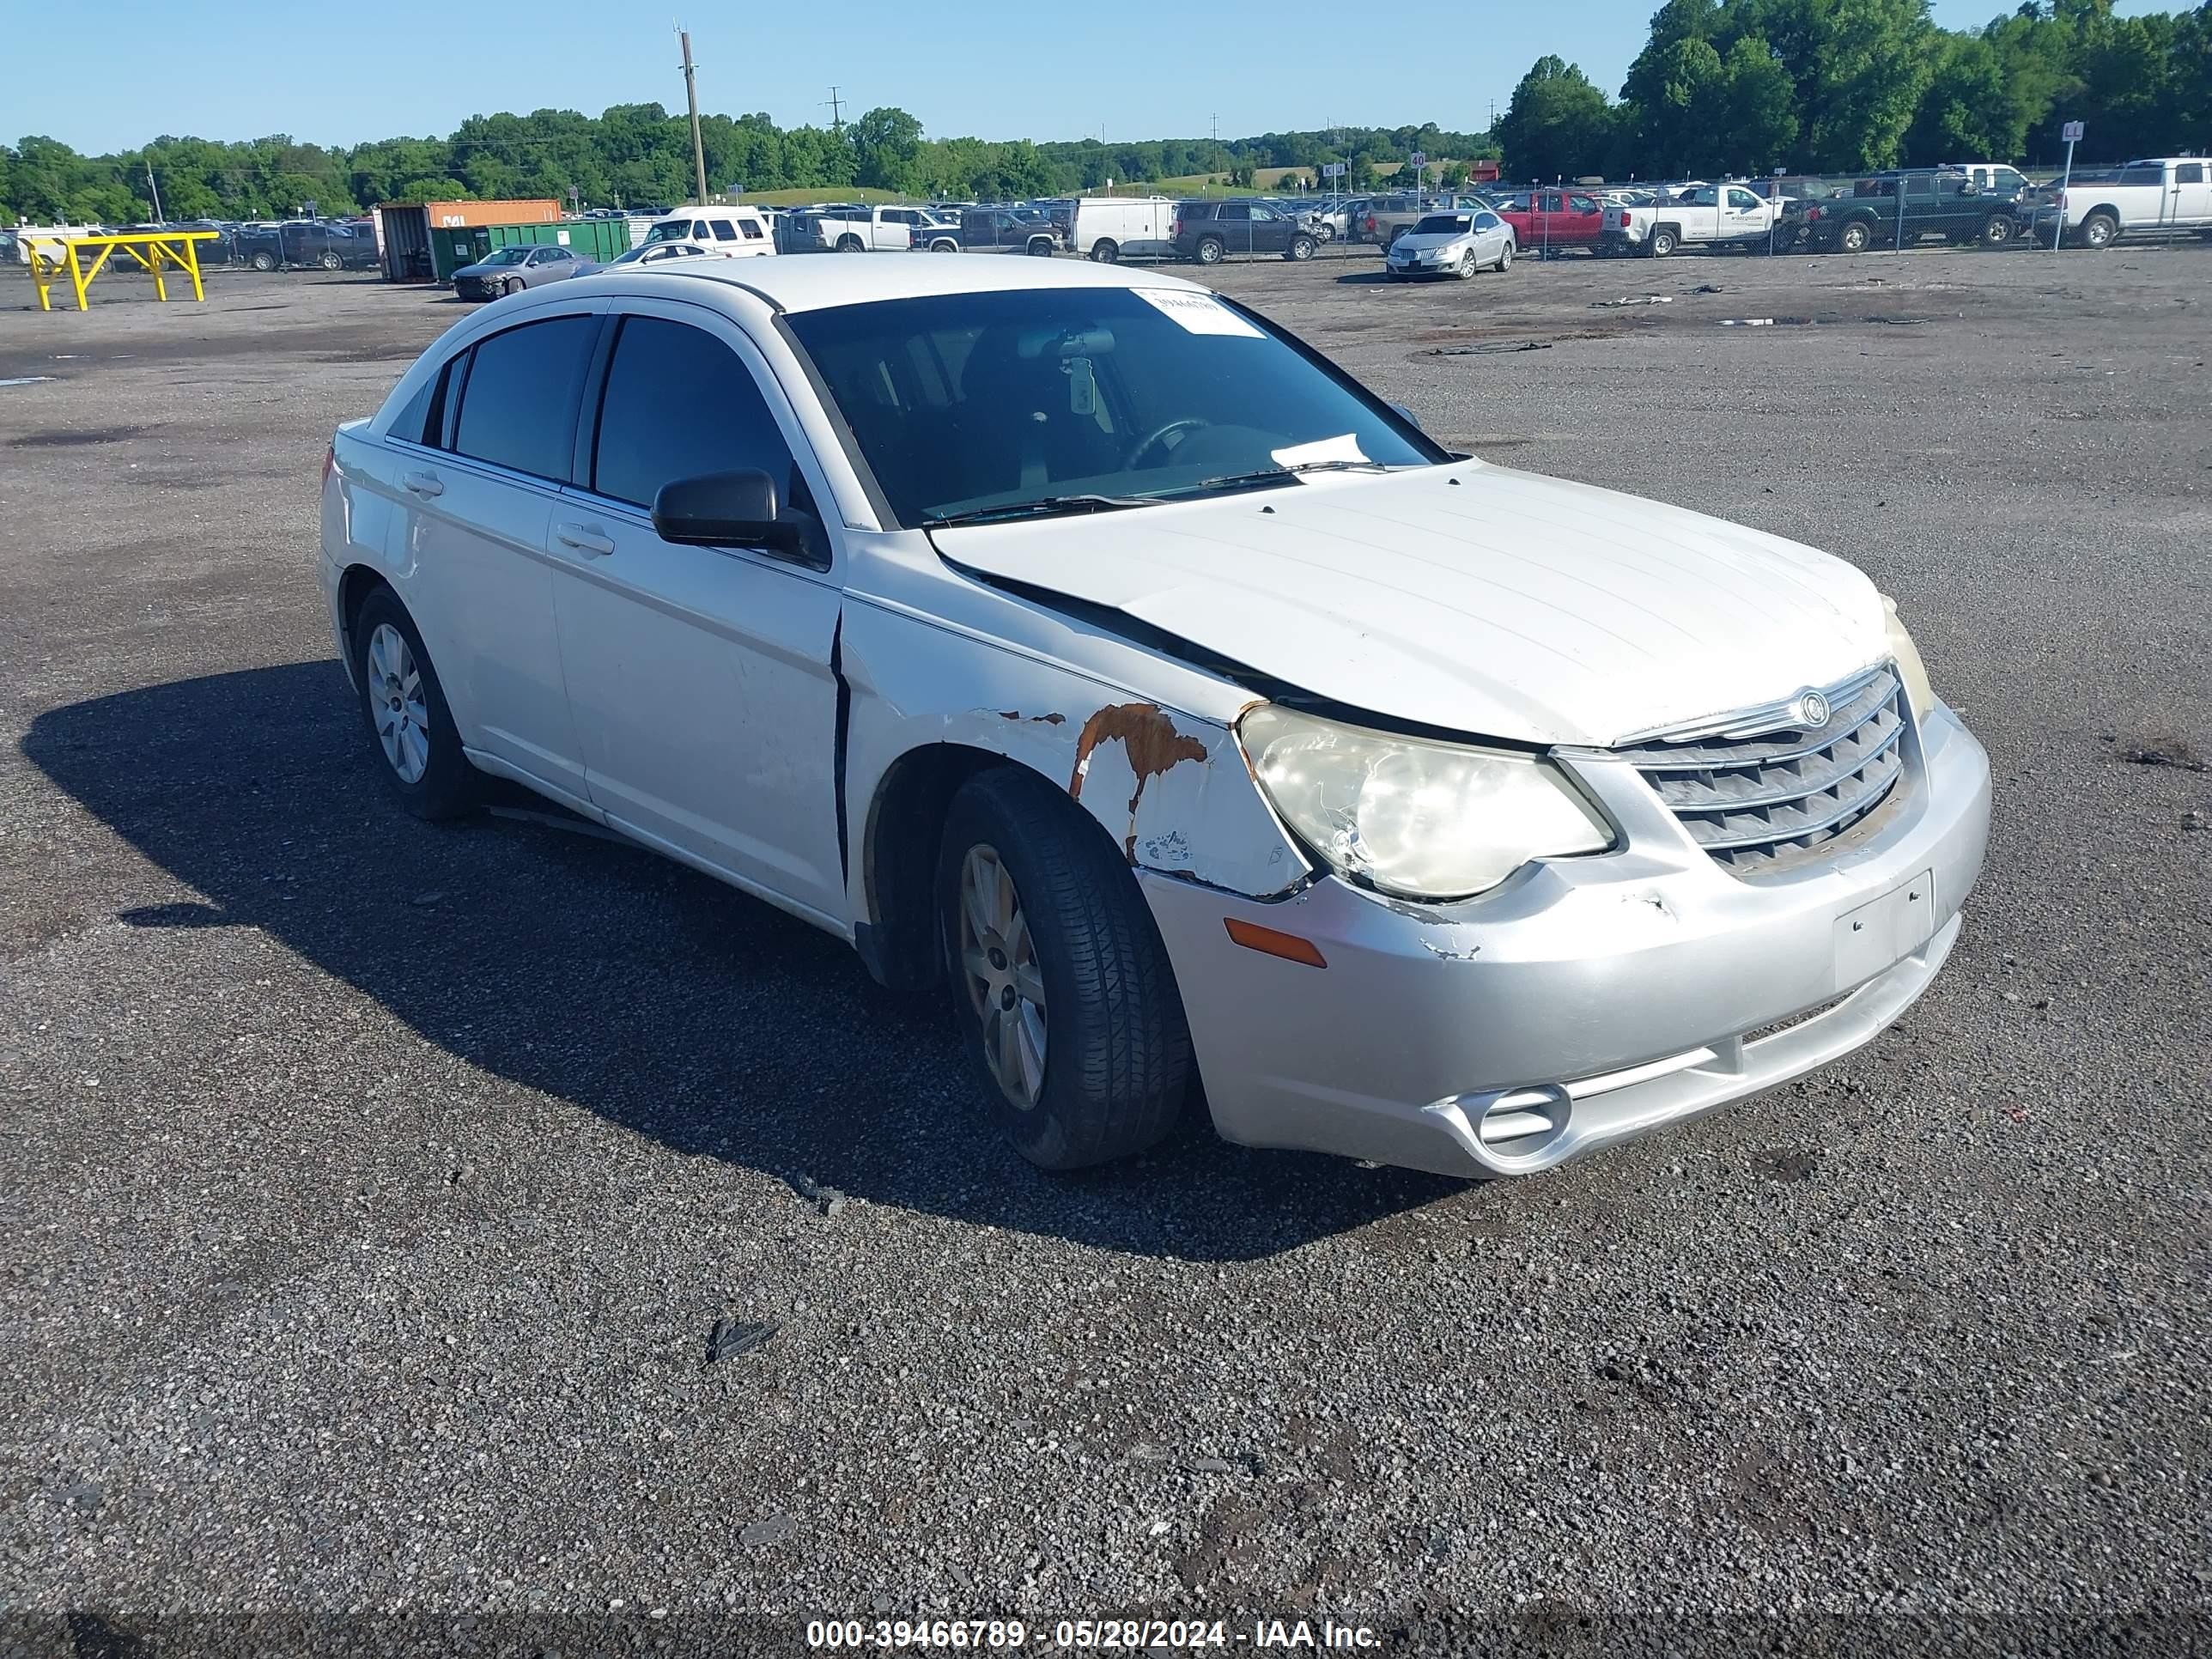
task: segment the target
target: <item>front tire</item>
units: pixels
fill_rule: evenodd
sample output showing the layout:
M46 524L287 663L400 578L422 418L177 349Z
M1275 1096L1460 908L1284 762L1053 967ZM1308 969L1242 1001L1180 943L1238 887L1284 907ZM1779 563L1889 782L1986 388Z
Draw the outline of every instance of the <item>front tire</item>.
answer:
M938 885L942 935L964 1043L981 1075L994 1119L1025 1158L1046 1170L1073 1170L1131 1155L1155 1144L1174 1127L1193 1072L1188 1030L1164 947L1128 869L1096 825L1036 775L1014 766L980 773L954 797L939 853Z
M520 278L511 277L505 280L502 285L501 292L503 295L512 295L524 291L526 285Z
M375 763L387 789L404 810L428 822L464 817L478 805L483 779L467 762L439 679L413 621L392 590L380 586L362 601L349 632L358 697Z
M276 261L273 255L262 251L252 255L250 263L252 269L260 272L268 272L276 270Z
M1285 250L1285 258L1293 262L1304 262L1314 258L1318 248L1318 243L1311 234L1299 234L1291 238Z
M1994 248L2006 246L2013 238L2014 222L2010 217L2000 215L1991 215L1984 222L1978 239L1983 246Z

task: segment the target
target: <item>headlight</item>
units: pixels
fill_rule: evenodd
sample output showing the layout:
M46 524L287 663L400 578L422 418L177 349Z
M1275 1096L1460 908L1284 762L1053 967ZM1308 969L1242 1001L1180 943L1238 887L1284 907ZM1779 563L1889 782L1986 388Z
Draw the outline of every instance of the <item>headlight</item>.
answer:
M1237 733L1255 775L1280 817L1333 868L1396 896L1437 900L1468 896L1492 888L1531 860L1600 852L1613 845L1613 833L1555 765L1535 756L1413 738L1353 726L1262 703L1246 713Z
M1917 722L1924 722L1937 703L1917 647L1899 618L1894 599L1886 594L1881 596L1884 611L1887 642L1905 689Z

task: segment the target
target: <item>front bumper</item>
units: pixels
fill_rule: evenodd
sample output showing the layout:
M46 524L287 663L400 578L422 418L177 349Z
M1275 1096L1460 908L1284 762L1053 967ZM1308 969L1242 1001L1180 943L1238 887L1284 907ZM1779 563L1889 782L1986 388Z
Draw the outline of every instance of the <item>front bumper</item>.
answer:
M1328 876L1274 903L1248 899L1147 872L1140 877L1176 969L1216 1130L1242 1145L1315 1150L1465 1176L1528 1174L1778 1085L1863 1046L1893 1021L1931 983L1957 939L1961 906L1978 878L1988 830L1990 773L1982 747L1946 708L1914 732L1901 798L1887 805L1829 861L1754 882L1730 876L1698 849L1631 766L1606 756L1572 756L1576 770L1626 832L1620 853L1534 865L1480 898L1438 907L1389 901ZM1311 940L1328 963L1321 969L1238 947L1223 925L1232 917Z

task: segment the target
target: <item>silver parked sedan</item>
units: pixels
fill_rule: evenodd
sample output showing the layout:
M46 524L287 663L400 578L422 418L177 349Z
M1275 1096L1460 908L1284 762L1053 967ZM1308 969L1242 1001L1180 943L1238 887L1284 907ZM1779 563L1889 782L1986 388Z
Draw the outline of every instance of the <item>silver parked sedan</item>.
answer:
M1466 279L1482 269L1509 270L1516 252L1512 228L1495 213L1486 210L1462 209L1426 214L1390 245L1386 255L1386 272L1392 280L1446 276Z
M578 258L569 247L552 245L510 246L495 251L484 259L455 271L453 281L457 295L463 299L488 300L597 270L595 263Z

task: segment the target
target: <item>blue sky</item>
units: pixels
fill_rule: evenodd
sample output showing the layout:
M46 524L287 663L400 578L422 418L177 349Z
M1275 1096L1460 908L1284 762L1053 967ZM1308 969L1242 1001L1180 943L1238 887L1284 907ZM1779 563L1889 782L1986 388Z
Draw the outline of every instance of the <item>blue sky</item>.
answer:
M852 113L884 103L911 110L933 137L1134 139L1206 135L1216 114L1223 137L1346 124L1387 125L1431 119L1449 130L1480 130L1537 56L1556 51L1615 94L1659 0L1565 0L1497 9L1419 0L1375 9L1285 0L1071 6L1020 0L973 0L953 7L847 0L832 9L804 6L714 7L689 15L705 112L767 111L781 125L827 120L833 82ZM610 104L656 100L678 111L684 100L672 17L600 0L530 0L502 5L424 0L0 0L0 37L9 61L0 78L0 140L42 132L90 154L130 147L163 132L234 140L278 132L331 145L403 134L444 134L471 113L551 106L596 113ZM2004 0L1936 0L1937 22L1973 27L2008 6ZM1345 40L1345 50L1304 51L1303 42Z

